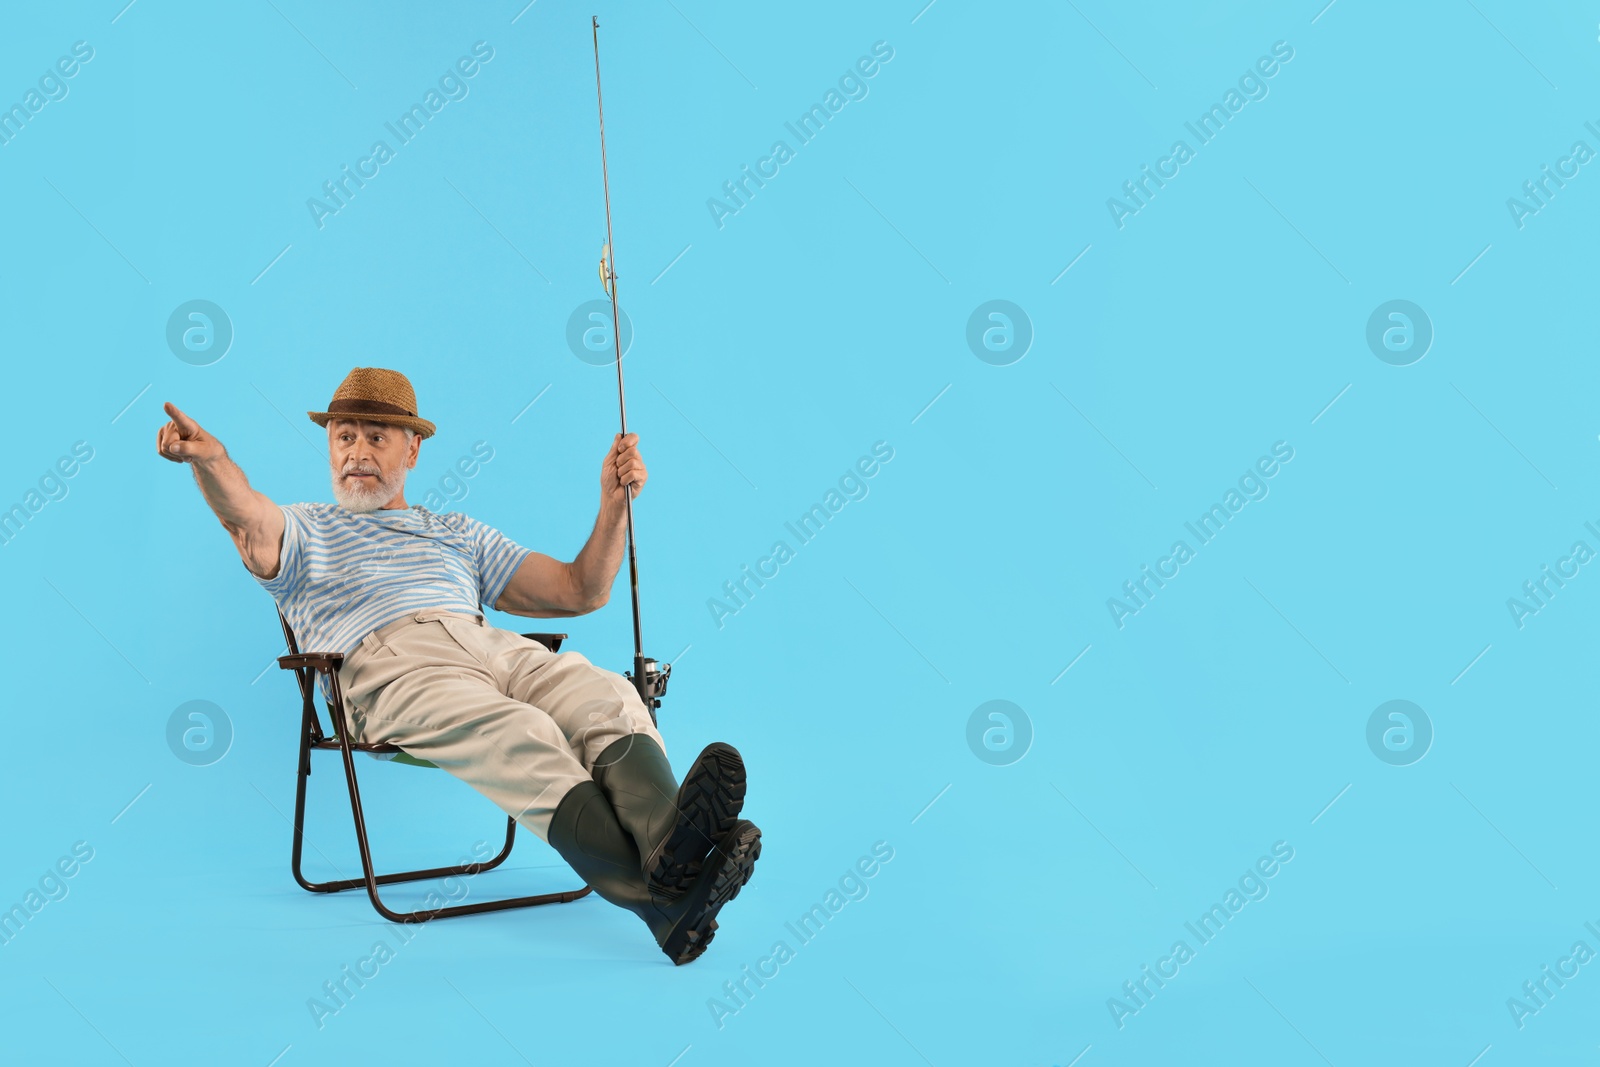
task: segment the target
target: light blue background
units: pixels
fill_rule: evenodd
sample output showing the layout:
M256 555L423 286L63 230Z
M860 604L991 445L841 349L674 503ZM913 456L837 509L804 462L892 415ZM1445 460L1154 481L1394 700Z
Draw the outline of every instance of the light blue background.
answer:
M1600 119L1600 13L1581 3L988 4L600 4L202 4L115 0L12 7L0 38L0 104L16 100L79 39L95 56L0 154L8 440L0 466L0 507L16 503L77 440L95 456L0 552L10 706L0 907L16 902L78 840L95 856L0 952L1 1058L16 1063L415 1063L780 1064L1538 1064L1595 1062L1600 965L1588 965L1519 1030L1505 1003L1600 921L1600 870L1592 846L1594 564L1519 629L1505 603L1598 523L1592 247L1600 190L1590 164L1519 230L1505 204ZM638 333L624 368L651 478L637 511L647 653L678 661L661 721L678 768L714 738L745 752L764 858L702 961L673 970L631 917L598 901L427 924L320 1030L305 1002L394 930L358 895L305 895L287 874L297 705L273 615L191 483L151 447L170 399L224 441L258 488L280 502L329 499L324 438L305 418L356 364L403 369L438 427L407 487L413 503L479 440L495 450L457 506L527 545L570 559L594 520L597 467L616 424L612 370L579 361L563 340L568 314L602 294L594 270L603 233L589 25L600 14L619 286ZM361 761L376 853L385 869L451 862L502 826L493 807L445 775ZM495 58L321 230L304 204L481 39ZM719 230L705 204L880 40L895 54L830 124ZM1105 606L1279 440L1295 458L1122 629ZM1279 840L1295 858L1120 1030L1107 1003ZM1105 205L1280 40L1295 52L1252 101L1120 230ZM706 605L879 440L895 458L721 629ZM880 840L895 859L720 1030L707 1005ZM341 779L331 758L312 776L311 874L357 870ZM193 298L226 308L236 337L220 362L192 367L165 345L167 316ZM1366 347L1367 316L1393 298L1424 307L1436 336L1420 363L1389 366ZM1024 307L1036 337L1019 363L992 367L966 347L968 314L993 298ZM1436 734L1421 762L1392 767L1366 747L1367 717L1391 698L1422 706ZM222 706L235 734L222 760L194 768L167 749L167 717L196 698ZM1035 736L1020 762L992 767L967 748L967 717L997 698L1024 708ZM474 886L484 896L574 885L555 853L524 831L510 865ZM630 653L625 584L606 610L560 625L595 662L622 671Z

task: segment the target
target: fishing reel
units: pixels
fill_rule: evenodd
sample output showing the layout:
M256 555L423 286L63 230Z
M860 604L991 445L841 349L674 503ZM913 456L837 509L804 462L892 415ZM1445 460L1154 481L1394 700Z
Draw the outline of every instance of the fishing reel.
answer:
M635 660L635 670L625 675L634 685L651 716L653 725L657 722L656 710L665 694L671 671L671 663L659 663L654 659L637 656Z

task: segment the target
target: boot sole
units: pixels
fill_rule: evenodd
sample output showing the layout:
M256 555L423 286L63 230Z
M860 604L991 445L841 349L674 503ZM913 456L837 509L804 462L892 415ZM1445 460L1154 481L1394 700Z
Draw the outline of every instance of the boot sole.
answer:
M644 872L647 884L652 893L668 901L679 899L696 883L708 853L723 840L738 818L745 799L747 780L742 757L732 746L718 742L707 747L692 765L677 795L678 821L660 847L656 860Z
M691 962L703 954L718 928L716 917L721 908L734 898L749 880L761 851L761 831L752 823L739 819L713 851L710 859L680 905L686 909L661 944L662 951L678 966Z

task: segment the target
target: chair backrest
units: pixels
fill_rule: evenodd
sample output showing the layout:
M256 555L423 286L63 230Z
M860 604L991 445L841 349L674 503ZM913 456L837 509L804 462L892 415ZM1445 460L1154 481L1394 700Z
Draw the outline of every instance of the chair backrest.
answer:
M323 732L320 715L317 711L312 690L314 676L318 676L317 688L322 690L325 707L328 701L328 692L320 686L320 678L315 670L308 666L293 669L302 694L304 726L313 743L321 742L327 735ZM280 609L277 614L282 629L289 655L297 655L301 652L291 626ZM330 710L329 728L331 732L334 725Z

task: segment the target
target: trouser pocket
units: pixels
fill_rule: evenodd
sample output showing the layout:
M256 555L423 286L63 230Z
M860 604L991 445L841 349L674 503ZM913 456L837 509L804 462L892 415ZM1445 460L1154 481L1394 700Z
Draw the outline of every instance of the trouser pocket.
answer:
M440 616L430 621L437 623L460 650L483 668L488 674L493 674L490 659L491 654L486 645L492 632L489 628L452 616Z

